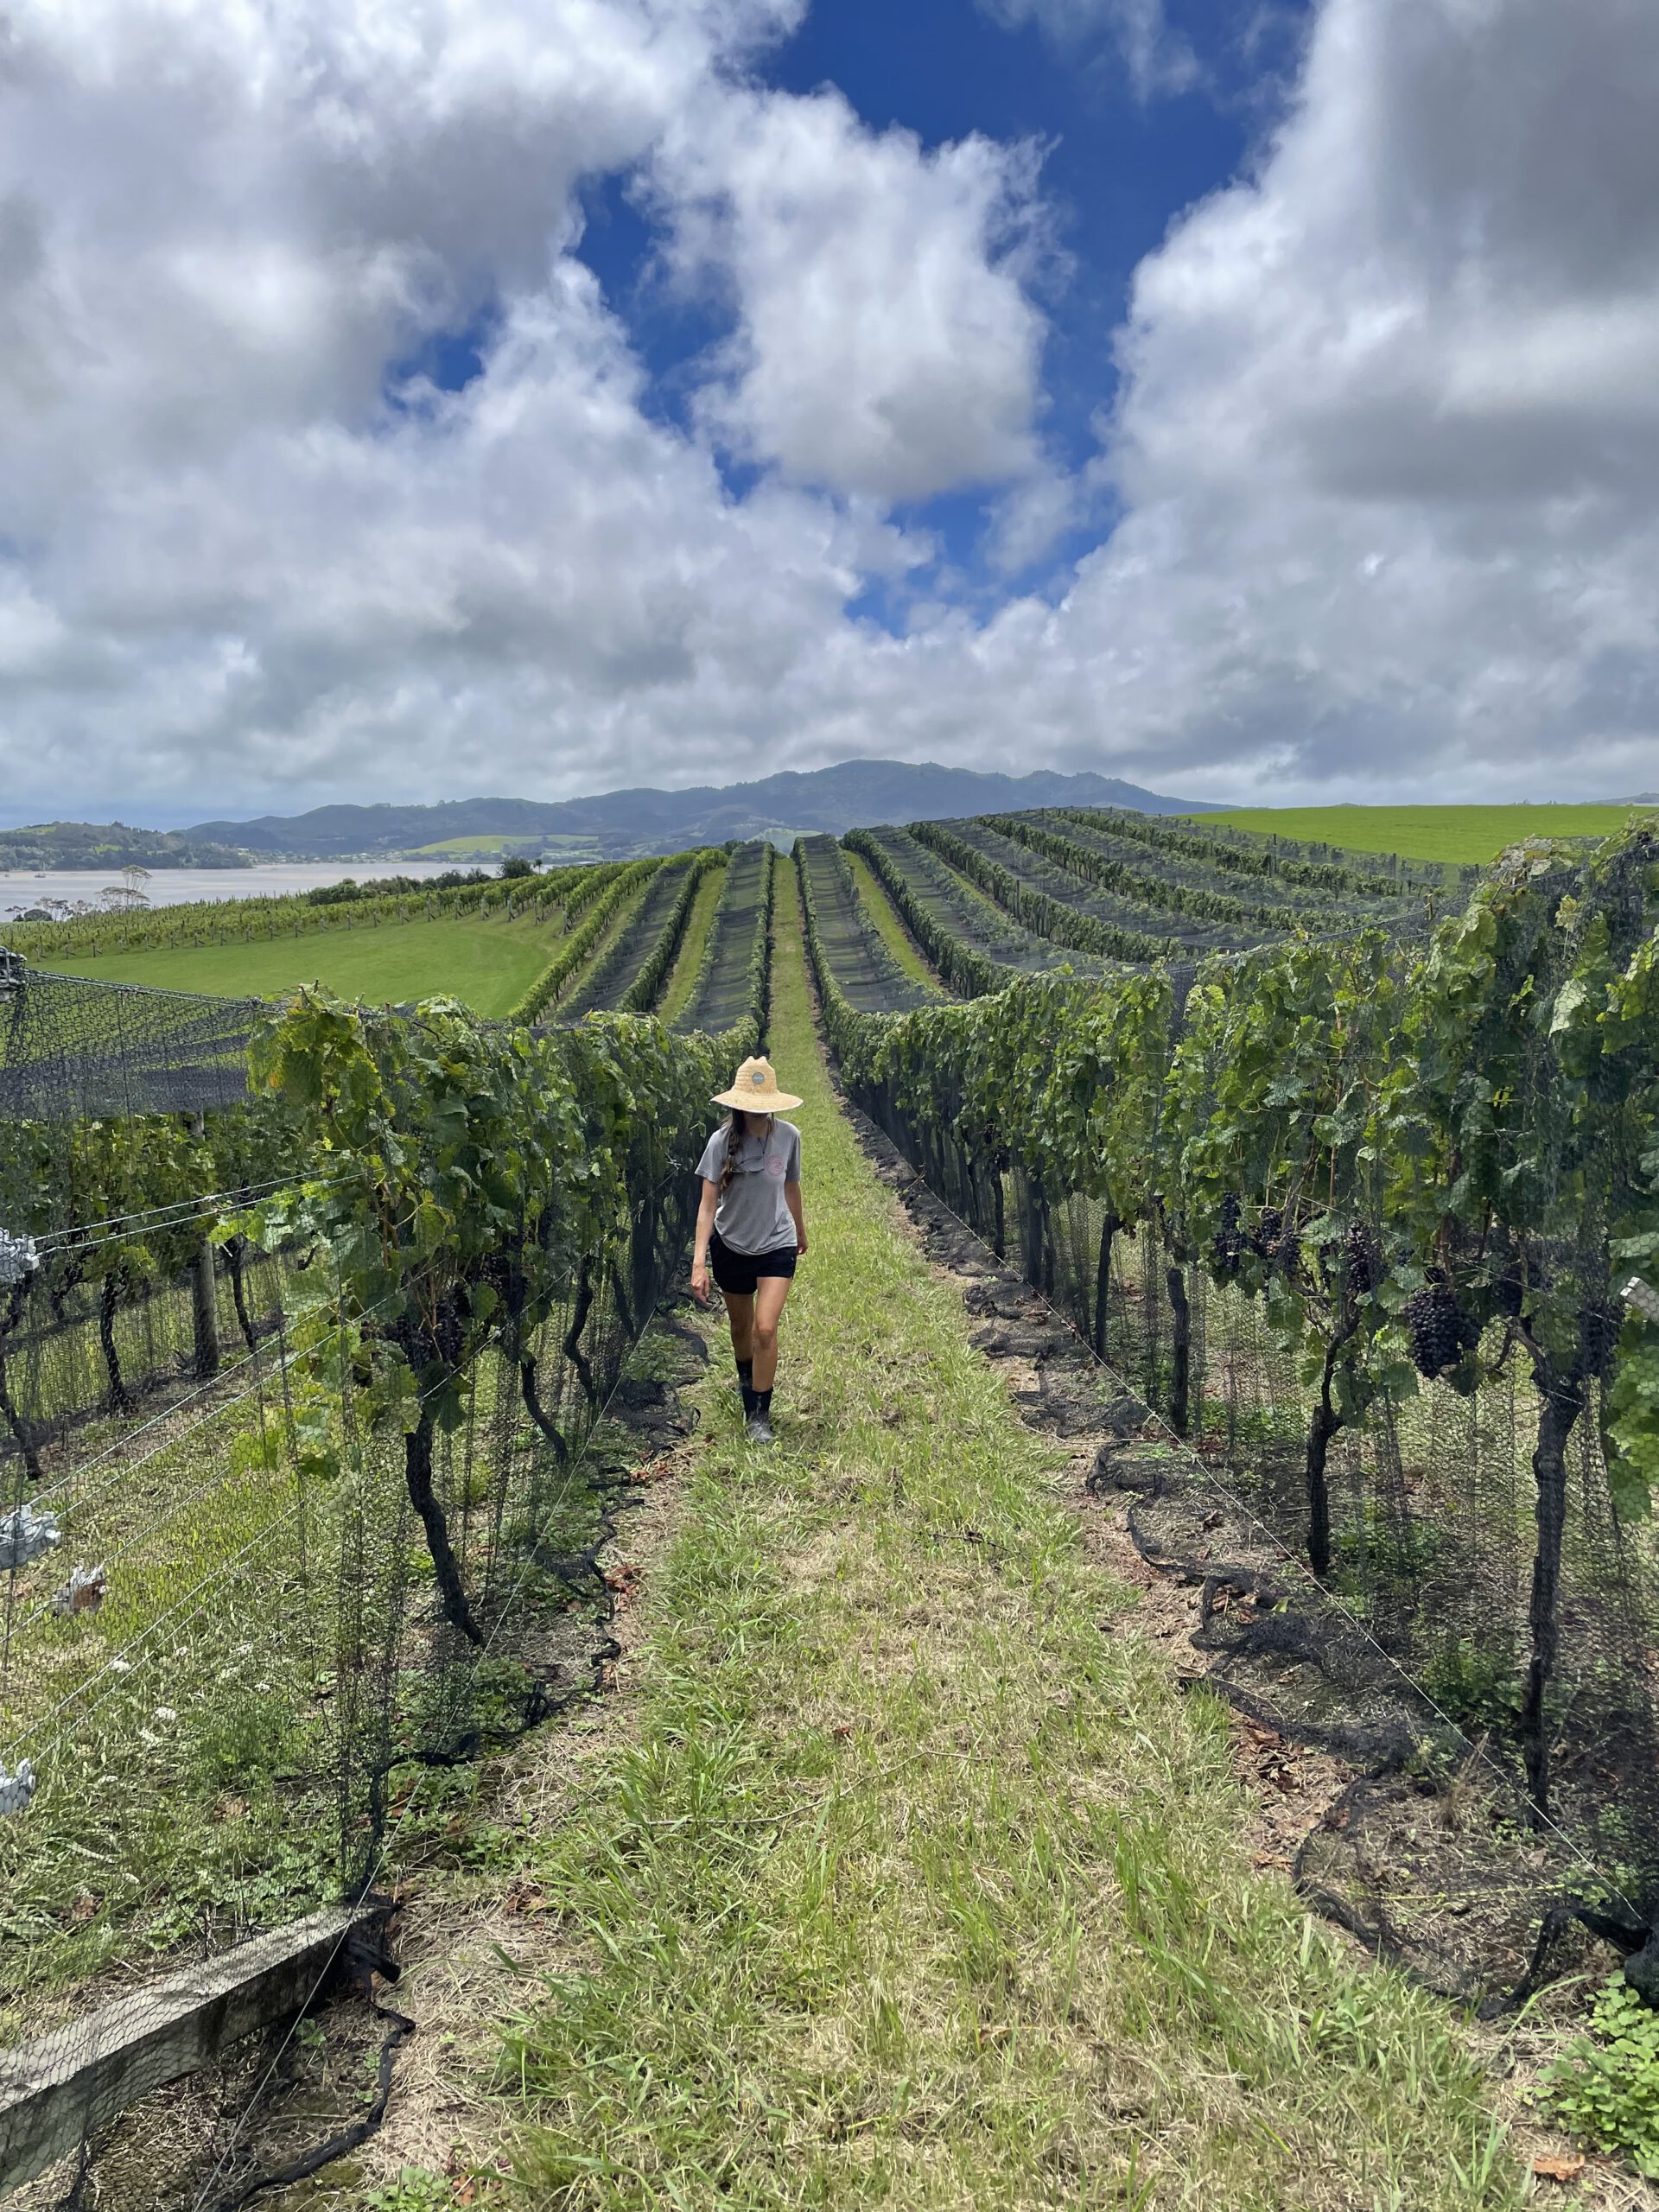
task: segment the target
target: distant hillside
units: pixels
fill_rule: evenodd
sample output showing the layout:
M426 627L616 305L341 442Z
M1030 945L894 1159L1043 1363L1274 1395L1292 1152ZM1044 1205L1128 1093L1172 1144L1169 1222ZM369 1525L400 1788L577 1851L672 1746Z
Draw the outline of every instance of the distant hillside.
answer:
M295 817L203 823L183 834L189 838L237 845L261 858L388 857L463 841L505 841L556 850L568 843L611 857L664 852L730 839L807 831L842 832L851 828L1051 805L1119 806L1151 813L1208 812L1205 803L1165 797L1111 777L1042 772L1016 777L925 765L860 760L808 772L786 772L749 784L671 791L642 788L555 803L481 798L432 805L332 805Z
M208 840L200 832L166 833L133 828L118 823L107 824L63 822L0 830L0 869L118 870L131 864L150 869L183 868L235 868L247 865L247 857L233 840L224 843Z

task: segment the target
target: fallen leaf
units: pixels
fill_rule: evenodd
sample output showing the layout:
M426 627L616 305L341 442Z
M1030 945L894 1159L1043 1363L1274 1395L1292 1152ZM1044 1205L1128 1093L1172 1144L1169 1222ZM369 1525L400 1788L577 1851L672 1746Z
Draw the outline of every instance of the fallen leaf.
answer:
M1566 2183L1576 2178L1586 2166L1586 2160L1583 2156L1569 2155L1541 2154L1534 2157L1531 2171L1535 2177Z

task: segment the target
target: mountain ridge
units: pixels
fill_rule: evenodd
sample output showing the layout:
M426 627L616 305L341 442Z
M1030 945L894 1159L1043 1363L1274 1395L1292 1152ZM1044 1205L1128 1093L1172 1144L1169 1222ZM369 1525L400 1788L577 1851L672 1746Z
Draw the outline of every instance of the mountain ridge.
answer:
M623 857L773 833L831 830L1047 805L1118 806L1153 814L1217 811L1210 803L1171 798L1113 777L1041 770L1020 776L912 763L861 760L812 772L785 771L749 783L671 791L639 786L559 802L481 797L425 805L328 805L300 814L201 823L181 833L188 839L238 848L260 858L321 859L404 855L457 839L505 839L524 846L552 840L595 847L605 857Z

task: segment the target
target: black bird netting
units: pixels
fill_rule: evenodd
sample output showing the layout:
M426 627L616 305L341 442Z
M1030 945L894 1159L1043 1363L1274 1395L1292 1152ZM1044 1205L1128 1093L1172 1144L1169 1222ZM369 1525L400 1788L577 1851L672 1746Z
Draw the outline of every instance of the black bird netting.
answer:
M1060 863L988 822L968 820L942 825L957 842L1011 874L1019 884L1084 917L1120 931L1139 932L1159 941L1159 954L1166 946L1193 950L1225 949L1282 934L1282 915L1253 913L1235 898L1227 902L1243 911L1217 919L1153 903L1145 893L1159 890L1159 881L1135 872L1141 896L1100 887L1080 871Z
M734 1027L755 1002L755 973L766 968L772 908L774 853L769 843L756 842L741 846L728 862L703 963L686 1007L675 1026L681 1032L720 1034Z
M391 1208L378 1259L361 1242L386 1190L373 1154L314 1179L202 1189L145 1211L0 1233L0 2192L30 2208L73 2201L139 2212L233 2206L287 2165L338 2152L383 2108L400 2015L347 2006L314 2055L295 2018L336 1981L388 1970L378 1894L451 1818L466 1764L600 1686L616 1650L603 1549L640 1466L688 1428L666 1377L702 1357L701 1340L658 1317L686 1254L714 1047L627 1025L542 1039L443 1016L366 1018L323 1003L289 1022L329 1082L342 1036L368 1035L386 1085L382 1111L423 1160L407 1190L454 1204L471 1243L403 1245L408 1205ZM177 1173L227 1156L224 1131L259 1110L244 1104L207 1123L146 1115L113 1136L137 1152L178 1135ZM469 1163L493 1142L518 1163L522 1211L484 1204ZM99 1125L60 1125L55 1141L104 1161ZM331 1094L342 1132L372 1062L353 1045L361 1073ZM319 2082L354 2116L342 2134L319 2122ZM369 2107L352 2087L365 2062L379 2083ZM15 1152L53 1138L14 1122ZM432 1096L464 1059L452 1101Z
M1004 970L1037 974L1062 966L1082 969L1096 964L1093 957L1058 944L1014 921L937 855L905 829L882 828L849 832L848 847L866 855L880 874L891 874L893 888L901 889L940 938L965 949L969 954Z
M1256 1724L1348 1758L1353 1783L1299 1854L1304 1891L1375 1947L1458 1995L1499 2005L1531 1985L1569 1922L1618 1945L1629 1981L1659 2003L1659 1578L1652 1505L1659 1451L1659 844L1638 823L1595 851L1533 842L1506 855L1421 951L1378 931L1078 983L1044 981L884 1021L856 1014L817 956L825 1015L851 1093L934 1194L1071 1325L1039 1348L1033 1414L1066 1434L1101 1439L1095 1486L1127 1498L1127 1526L1145 1555L1199 1593L1195 1637L1215 1687Z
M798 847L803 880L823 955L849 1003L861 1014L904 1011L927 1002L938 995L927 985L906 974L883 943L865 912L845 855L836 839L825 834L802 837Z
M1585 1961L1586 1926L1624 1951L1633 1979L1659 1999L1659 1942L1649 1934L1659 1892L1659 1588L1651 1525L1622 1523L1610 1485L1593 1386L1567 1440L1548 1709L1548 1813L1541 1812L1523 1722L1539 1542L1536 1462L1548 1407L1495 1324L1473 1347L1479 1382L1382 1383L1364 1409L1326 1437L1330 1567L1318 1578L1307 1568L1309 1439L1319 1421L1319 1388L1262 1298L1217 1282L1144 1224L1119 1230L1097 1198L1051 1188L959 1141L950 1111L918 1116L887 1084L860 1083L852 1092L925 1190L1071 1327L1031 1334L1025 1296L978 1302L992 1321L984 1348L1038 1363L1030 1417L1066 1436L1101 1437L1090 1487L1126 1502L1128 1532L1146 1560L1195 1589L1203 1680L1256 1726L1338 1755L1352 1777L1342 1798L1304 1841L1294 1870L1306 1896L1374 1949L1446 1994L1496 2011L1527 1993L1540 1974Z
M252 1026L264 1009L258 1001L222 999L72 977L39 970L0 949L0 1116L44 1122L210 1109L233 1103L246 1095L246 1046Z
M620 1007L668 923L683 891L689 857L677 857L665 861L652 876L640 902L588 976L558 1013L560 1021L575 1021L591 1013L613 1011Z
M1457 904L1473 889L1481 874L1478 865L1429 861L1389 854L1376 854L1240 830L1204 817L1184 821L1121 809L1039 809L1030 817L1070 830L1080 829L1110 849L1131 849L1174 864L1177 880L1212 882L1218 877L1270 883L1274 897L1294 896L1297 886L1326 898L1357 899L1366 904L1446 896Z

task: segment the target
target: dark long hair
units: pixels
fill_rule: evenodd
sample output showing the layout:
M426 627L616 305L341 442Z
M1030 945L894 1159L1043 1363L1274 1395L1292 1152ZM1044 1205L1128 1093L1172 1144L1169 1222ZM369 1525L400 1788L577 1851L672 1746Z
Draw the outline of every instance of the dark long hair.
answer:
M741 1109L731 1109L728 1123L726 1148L720 1185L721 1196L724 1196L735 1175L739 1161L742 1133L741 1124L746 1117ZM768 1115L760 1117L769 1122L775 1117Z

